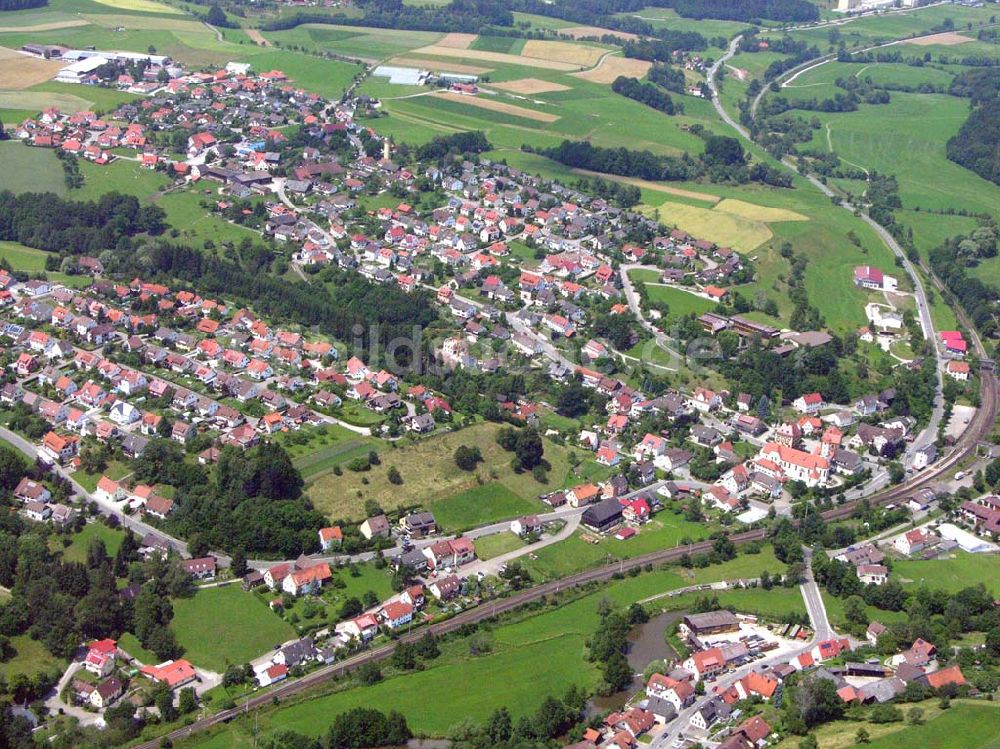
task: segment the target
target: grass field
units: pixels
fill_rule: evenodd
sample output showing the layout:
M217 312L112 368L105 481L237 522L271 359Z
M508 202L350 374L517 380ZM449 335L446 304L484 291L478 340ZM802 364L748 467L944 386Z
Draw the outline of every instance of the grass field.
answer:
M130 632L125 632L118 640L120 648L145 665L152 664L156 664L161 661L154 653L143 648L136 636Z
M502 483L491 482L434 502L432 506L437 522L450 533L483 524L517 517L524 514L529 514L539 509L540 505L536 502L520 497Z
M0 241L0 256L8 261L15 270L31 273L44 273L50 281L61 283L69 287L80 288L90 285L92 279L88 276L72 276L56 271L45 271L45 260L49 253L22 245L14 242Z
M75 200L94 200L109 192L116 192L137 197L141 200L148 201L169 183L169 179L162 173L141 168L136 162L125 160L118 160L109 164L101 166L85 161L80 161L80 170L84 177L84 183L82 187L71 190L68 195Z
M475 544L477 557L483 560L487 560L523 548L525 544L518 536L511 532L506 531L476 539Z
M188 659L195 665L214 671L223 672L228 664L242 664L268 651L276 644L286 641L295 635L294 629L282 620L253 595L244 591L237 585L201 590L190 598L177 599L173 601L175 615L171 625Z
M10 644L16 653L13 657L0 663L0 677L9 682L12 677L19 674L30 676L40 673L61 672L65 665L64 661L54 656L39 642L25 635L18 635L9 638Z
M114 557L118 551L124 539L124 532L110 528L100 522L87 524L81 531L72 537L72 544L63 550L64 560L70 562L86 562L88 547L93 539L99 539L103 541L109 556Z
M0 161L3 165L0 175L0 190L10 190L15 193L32 192L52 192L58 195L65 195L66 189L62 167L53 150L32 148L24 145L18 141L0 142Z
M674 287L658 285L647 285L646 290L650 301L663 302L669 306L670 315L680 317L690 314L700 315L715 308L716 304L710 300Z
M808 221L808 217L791 210L757 205L742 200L726 199L711 208L685 204L670 200L664 202L654 209L645 209L646 214L655 215L662 223L675 226L695 236L745 252L751 252L772 238L771 222Z
M971 554L963 552L955 552L947 557L923 561L897 561L893 563L893 576L908 586L922 586L954 592L966 587L983 584L994 597L1000 597L1000 556L985 554Z
M433 510L439 502L446 501L442 523L447 518L461 525L475 521L479 511L471 508L484 497L477 492L462 496L466 492L497 481L508 491L502 494L498 490L488 490L487 497L500 503L504 513L513 508L513 516L524 512L534 498L545 491L562 485L569 471L568 449L546 441L545 456L552 465L548 485L537 483L530 473L516 474L510 468L510 456L497 445L494 438L499 426L495 424L480 424L457 432L442 434L391 450L381 451L381 464L370 471L357 473L345 470L342 476L324 474L310 485L308 492L317 509L334 518L360 518L365 499L374 499L387 509L419 503ZM484 461L475 472L464 472L454 464L453 455L459 445L478 445L483 453ZM395 466L403 478L402 486L390 484L387 475L389 466ZM491 506L480 508L485 515L497 517ZM521 502L514 503L510 497L517 497Z
M924 715L924 725L913 726L902 723L876 724L859 721L841 720L821 726L814 733L822 749L848 749L858 746L855 739L858 728L863 726L872 739L863 745L872 749L897 749L904 746L918 746L924 749L992 749L1000 739L1000 705L995 702L953 700L949 710L941 710L937 700L929 700L918 704ZM776 749L796 749L802 739L798 737L790 737L772 746Z

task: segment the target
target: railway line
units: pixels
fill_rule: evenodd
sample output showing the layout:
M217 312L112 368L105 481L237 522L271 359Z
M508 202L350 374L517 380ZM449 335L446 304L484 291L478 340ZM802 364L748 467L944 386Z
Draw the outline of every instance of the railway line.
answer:
M439 623L434 623L402 636L395 642L383 645L322 668L299 679L250 697L242 705L207 716L167 734L171 742L176 742L234 719L243 713L301 693L344 675L365 664L379 662L390 657L398 642L414 642L429 632L438 635L445 635L461 628L510 611L571 587L609 580L625 566L623 562L591 569L567 577L538 585L505 598L483 604ZM916 490L933 483L975 452L980 440L988 434L997 416L997 379L993 372L984 371L981 375L981 406L950 454L932 468L897 486L882 491L865 498L873 504L887 504L902 500ZM626 561L629 567L678 561L683 555L710 551L712 541L700 541L692 544L656 551ZM821 513L825 521L835 521L849 517L862 500L857 499ZM758 528L729 536L736 545L767 539L767 528ZM162 736L137 745L135 749L155 749L160 746Z

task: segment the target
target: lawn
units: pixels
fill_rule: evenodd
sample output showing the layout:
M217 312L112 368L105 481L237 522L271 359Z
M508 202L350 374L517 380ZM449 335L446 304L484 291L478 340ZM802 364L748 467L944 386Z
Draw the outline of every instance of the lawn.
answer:
M52 655L43 644L25 635L18 635L9 638L10 644L16 653L13 657L0 663L0 678L8 681L17 674L23 674L29 676L40 673L55 672L61 672L66 664L63 660Z
M49 281L61 283L71 288L82 288L91 284L91 277L78 275L72 276L56 271L45 271L45 261L49 254L43 251L25 246L15 242L0 241L0 257L8 261L14 270L35 274L44 274Z
M73 474L73 479L89 492L95 491L97 484L102 476L106 475L113 480L119 480L123 478L131 472L131 468L127 463L118 461L112 461L106 465L105 470L92 473L88 473L80 469Z
M342 477L328 473L318 477L310 486L308 492L317 509L333 518L361 519L365 499L375 499L387 510L418 504L428 507L485 484L497 481L518 498L528 502L552 487L561 486L569 471L569 449L545 441L545 457L551 464L548 484L539 484L530 473L515 474L510 466L511 454L504 451L496 444L495 437L500 428L497 424L482 423L459 431L439 434L414 442L391 443L395 449L381 449L381 464L365 472L344 471ZM477 445L482 452L484 460L474 472L467 472L458 468L453 461L454 452L460 445ZM452 519L463 524L476 522L476 514L467 512L467 500L455 501ZM388 481L389 466L396 468L403 480L402 486ZM519 505L512 514L517 515L527 509L526 505ZM496 518L498 513L483 508L489 517ZM503 501L513 508L509 497L504 496ZM449 505L445 505L445 517L449 517ZM507 517L505 508L501 517Z
M987 554L974 554L958 551L945 557L928 560L917 560L895 561L892 568L892 576L901 581L904 585L916 587L922 585L929 588L945 590L954 593L966 587L983 584L995 598L1000 598L1000 556Z
M681 289L670 286L647 284L645 288L650 302L662 302L668 304L670 316L683 317L691 314L700 315L715 309L716 303L710 300Z
M707 536L711 529L707 524L690 522L668 511L662 511L639 530L639 534L623 542L611 537L600 537L597 543L587 542L583 537L598 538L593 534L581 530L561 542L545 547L532 554L525 563L532 575L539 579L552 579L565 576L601 564L615 563L657 550L677 546L683 541L698 540Z
M126 632L118 639L119 647L126 652L133 658L145 665L160 663L160 659L153 653L143 648L135 635L130 632Z
M206 240L210 240L217 245L228 242L235 244L246 238L251 238L256 244L261 242L260 234L252 229L230 222L218 215L212 213L201 205L206 196L187 190L173 192L159 196L156 202L166 213L167 224L179 230L180 234L177 240L198 248L204 245ZM208 200L214 203L213 198Z
M0 190L9 190L15 193L32 192L52 192L62 196L66 191L63 169L53 150L28 147L18 141L0 142L0 161L3 165L3 169L0 173Z
M487 523L513 518L539 511L540 503L522 498L500 482L490 482L431 503L431 508L439 525L449 532L456 532Z
M124 532L109 527L100 522L93 522L87 524L80 532L72 536L72 544L63 550L64 561L86 563L88 547L93 539L100 539L104 544L110 558L115 556L124 538Z
M134 196L142 201L150 201L155 194L169 183L169 179L162 173L142 168L134 161L119 159L103 167L81 159L80 169L84 179L84 186L69 191L69 197L75 200L95 200L110 191Z
M238 585L203 589L190 598L174 599L173 606L175 615L171 625L188 659L197 666L222 673L228 664L242 664L272 649L275 644L283 642L295 636L294 628L283 621L255 596L242 590Z
M504 531L492 535L481 537L475 540L476 553L478 558L486 560L524 548L524 541L512 532Z

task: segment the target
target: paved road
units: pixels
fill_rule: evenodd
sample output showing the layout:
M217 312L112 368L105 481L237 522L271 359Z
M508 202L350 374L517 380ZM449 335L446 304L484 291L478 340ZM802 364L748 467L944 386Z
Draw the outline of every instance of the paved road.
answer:
M52 468L55 473L64 478L69 482L76 496L87 502L92 502L96 504L102 514L109 516L116 516L121 522L123 526L132 530L141 537L149 533L153 533L169 541L180 554L185 557L190 557L186 543L136 518L122 513L121 509L117 504L99 499L82 487L73 477L72 473L67 472L63 467L53 463ZM39 449L33 444L14 432L0 426L0 438L10 443L33 460L37 459L39 455ZM222 557L227 560L228 565L228 557Z
M691 706L680 712L675 720L668 724L664 731L651 742L652 749L666 749L683 734L688 730L690 718L702 707L714 697L715 690L724 690L753 670L757 670L764 666L787 662L799 654L809 651L818 642L833 637L837 634L830 624L818 587L812 575L811 561L812 551L806 548L806 562L805 579L800 587L814 634L811 640L795 650L755 661L750 663L724 675L711 684L706 695L698 698Z
M641 308L640 299L629 276L629 272L633 270L655 270L659 273L662 269L640 264L621 265L620 275L627 303L631 311L642 327L652 334L657 345L668 353L678 365L685 359L680 353L670 346L668 336L650 321L646 319ZM677 366L672 367L662 367L673 371L677 371Z
M939 425L944 414L943 381L945 363L938 353L937 337L925 289L921 277L903 249L887 230L858 207L841 199L838 206L857 215L871 227L899 260L912 280L921 328L925 338L930 342L935 363L937 383L933 410L927 425L908 447L903 460L904 466L909 467L918 450L936 441ZM735 55L741 37L736 37L730 44L726 54L714 64L707 77L708 84L713 94L712 101L721 118L746 140L752 142L749 132L741 125L733 120L722 105L715 76L720 66ZM826 196L832 199L837 197L832 189L812 175L803 175L792 161L783 158L782 164L809 180L812 185ZM780 76L776 80L789 76L793 77L804 70L827 62L832 56L826 56L804 63ZM756 105L767 90L766 85L755 101L752 111L756 111Z

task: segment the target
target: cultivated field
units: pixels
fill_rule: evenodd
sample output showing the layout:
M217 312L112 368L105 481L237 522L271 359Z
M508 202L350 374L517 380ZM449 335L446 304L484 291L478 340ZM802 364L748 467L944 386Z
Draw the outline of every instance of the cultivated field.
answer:
M719 202L720 196L673 187L668 184L650 181L637 178L621 177L617 175L607 175L583 169L573 169L575 173L584 174L590 176L598 176L602 178L633 185L643 189L675 195L681 197L712 203Z
M461 33L447 33L437 43L439 46L463 50L468 49L477 38L477 34Z
M909 43L918 46L926 46L937 45L950 46L968 43L975 40L971 38L954 32L945 32L911 40Z
M583 67L595 65L608 50L584 45L558 41L530 40L525 43L521 54L525 57L549 61L556 61L573 63Z
M38 58L22 54L8 48L0 47L0 89L15 90L25 89L37 84L47 81L53 77L63 65L63 63Z
M492 111L546 123L557 122L559 116L511 104L495 99L482 96L469 96L448 92L438 92L433 95L438 98Z
M652 66L650 62L613 55L603 58L600 64L590 70L574 73L575 77L595 83L610 84L619 76L625 76L643 78Z
M71 20L56 21L34 24L30 24L15 26L0 26L0 33L17 33L38 32L62 29L88 25L89 21L82 19L69 19Z
M714 210L720 211L756 221L769 222L798 221L808 221L808 217L796 212L786 209L764 206L734 199L725 199L715 206Z
M590 37L591 38L600 38L609 35L628 40L638 39L637 35L631 33L592 26L574 26L557 30L560 35L569 36L577 39Z
M675 226L699 238L706 239L718 244L746 252L753 250L769 240L773 235L765 222L715 208L709 209L667 201L655 210L659 220L666 224Z
M94 1L117 9L139 13L181 14L183 12L169 5L151 0L94 0Z
M516 80L504 82L492 83L489 85L513 93L531 95L561 91L571 90L570 87L557 83L534 78L525 78Z
M582 65L536 58L528 58L517 55L468 49L449 47L438 44L417 48L414 52L419 55L429 55L438 57L457 58L468 60L500 63L504 64L525 66L560 71L570 71L579 70Z

